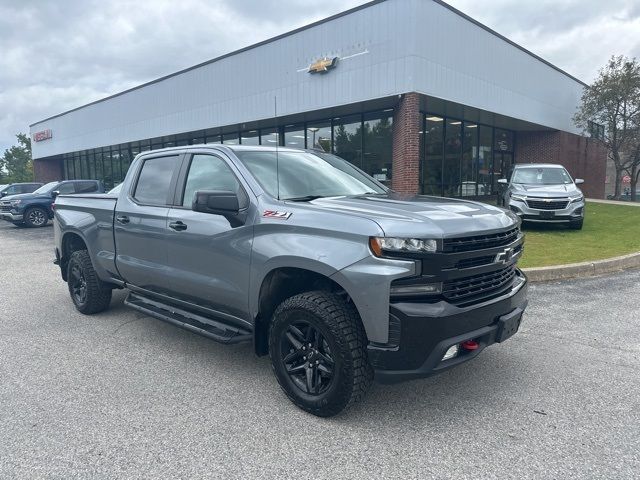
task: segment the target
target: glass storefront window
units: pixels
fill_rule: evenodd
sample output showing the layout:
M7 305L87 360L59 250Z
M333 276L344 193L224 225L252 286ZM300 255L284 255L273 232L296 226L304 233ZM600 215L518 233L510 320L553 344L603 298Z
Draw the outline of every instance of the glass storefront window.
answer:
M392 134L393 118L391 113L383 112L382 114L378 113L364 115L363 132L363 139L364 151L361 168L370 175L389 186L392 176Z
M495 129L495 143L494 150L498 151L509 152L513 152L513 132L501 129Z
M235 145L239 144L239 134L237 133L231 133L229 134L224 134L222 138L223 138L222 143L225 144L231 145Z
M474 196L478 195L477 190L477 164L478 142L478 125L474 123L464 122L463 127L463 145L461 169L461 188L460 192L461 196Z
M113 171L112 158L111 153L109 149L105 148L102 153L103 159L103 181L105 190L111 190L114 186Z
M121 162L121 175L118 183L122 182L125 178L133 158L132 152L130 151L128 147L123 145L120 150Z
M423 189L423 193L430 195L442 195L442 168L443 150L444 144L443 140L444 134L444 118L433 115L428 115L425 120L424 129L424 159L422 173Z
M303 125L289 125L284 127L284 142L287 147L304 149L306 145L305 132Z
M309 123L306 128L307 144L307 148L312 149L318 149L327 152L332 152L332 140L331 121L325 121L323 122Z
M261 145L266 146L276 146L279 140L279 136L278 132L276 128L272 128L268 129L261 129Z
M340 157L348 161L361 169L362 166L363 147L362 142L362 119L359 114L354 116L344 117L334 119L333 133L334 153Z
M509 169L513 162L514 132L476 123L438 116L431 114L424 114L424 132L421 138L421 169L422 193L455 197L491 195L496 193L496 183Z
M242 132L241 137L241 145L260 145L260 136L258 130L252 130L248 131Z
M493 153L492 145L493 129L490 127L483 125L479 125L479 143L477 168L478 186L478 195L489 195L491 191L491 176Z
M209 144L211 143L218 144L222 143L221 140L221 135L215 134L210 135L208 134L205 138L205 143Z

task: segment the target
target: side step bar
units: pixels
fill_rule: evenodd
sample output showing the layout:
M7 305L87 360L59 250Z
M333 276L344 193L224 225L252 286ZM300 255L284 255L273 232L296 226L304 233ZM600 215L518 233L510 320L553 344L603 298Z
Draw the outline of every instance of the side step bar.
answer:
M130 307L155 318L168 322L193 332L210 338L224 344L234 344L252 340L252 332L229 326L215 320L186 311L130 292L124 303Z

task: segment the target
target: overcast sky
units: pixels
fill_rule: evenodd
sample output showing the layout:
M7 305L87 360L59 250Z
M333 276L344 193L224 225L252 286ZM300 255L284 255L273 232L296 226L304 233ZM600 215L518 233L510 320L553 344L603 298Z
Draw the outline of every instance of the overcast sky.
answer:
M29 124L47 117L284 32L365 2L355 0L188 0L0 0L0 152L12 144L16 133L27 132ZM640 0L449 0L452 5L588 83L612 53L640 57Z

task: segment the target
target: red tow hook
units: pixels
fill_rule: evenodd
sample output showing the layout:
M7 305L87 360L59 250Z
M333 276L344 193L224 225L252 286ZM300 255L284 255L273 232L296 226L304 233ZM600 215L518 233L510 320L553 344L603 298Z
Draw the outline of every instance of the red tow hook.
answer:
M468 340L461 343L461 346L464 350L471 351L477 350L479 347L479 343L474 340Z

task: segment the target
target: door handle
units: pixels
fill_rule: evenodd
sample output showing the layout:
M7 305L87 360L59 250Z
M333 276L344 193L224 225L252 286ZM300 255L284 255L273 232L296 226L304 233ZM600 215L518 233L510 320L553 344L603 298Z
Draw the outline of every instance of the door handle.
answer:
M120 215L121 216L116 216L116 221L121 224L128 224L129 222L130 221L128 216Z
M169 227L174 230L177 231L183 231L187 229L187 225L185 224L181 221L177 221L169 224Z

